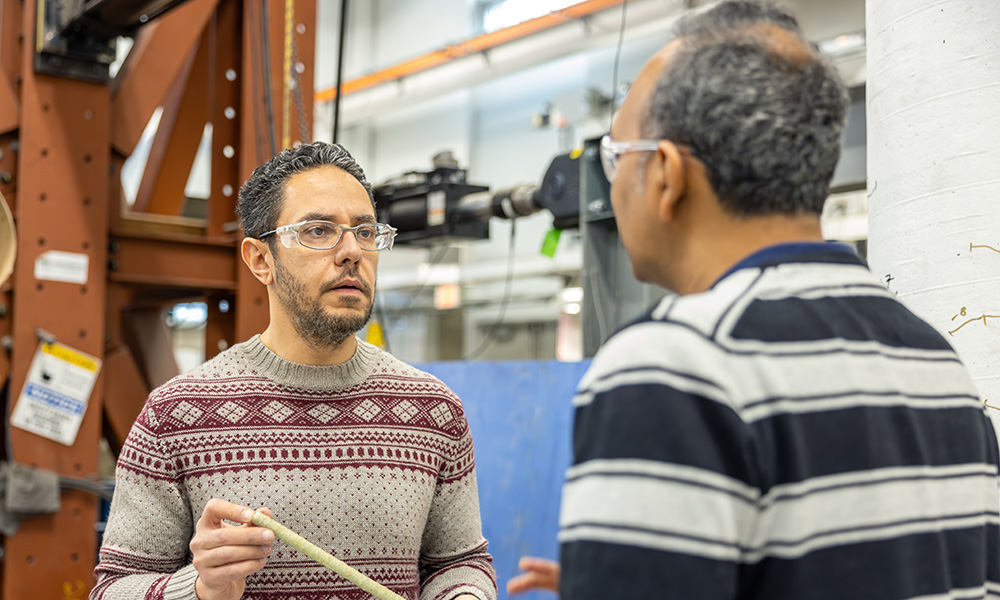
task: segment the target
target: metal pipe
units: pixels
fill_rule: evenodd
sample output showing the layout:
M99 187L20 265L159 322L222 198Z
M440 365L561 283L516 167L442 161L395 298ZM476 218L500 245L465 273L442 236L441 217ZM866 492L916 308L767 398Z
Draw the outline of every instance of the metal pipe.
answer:
M506 219L513 219L538 212L542 208L536 201L535 197L538 187L534 185L523 185L491 192L478 192L466 195L459 200L456 214L460 220L474 220L485 221L494 216Z

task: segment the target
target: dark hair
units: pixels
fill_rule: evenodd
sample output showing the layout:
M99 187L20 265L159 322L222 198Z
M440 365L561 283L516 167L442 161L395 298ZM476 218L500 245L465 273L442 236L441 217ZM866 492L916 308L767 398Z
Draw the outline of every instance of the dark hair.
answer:
M286 149L267 162L257 167L239 191L236 211L246 236L255 238L275 228L282 206L283 194L287 180L294 174L325 165L334 166L350 174L364 187L374 207L372 187L366 178L363 170L350 153L342 145L323 142L314 142Z
M735 215L749 215L821 213L839 156L848 103L847 92L835 68L804 39L794 17L771 3L740 0L725 2L708 11L682 19L675 29L680 41L651 96L643 133L645 137L670 140L687 147L706 167L709 179L724 208Z
M773 3L757 0L730 0L716 5L704 13L688 15L676 22L673 29L674 37L679 38L726 29L731 29L743 26L764 24L775 25L802 36L801 28L794 16Z

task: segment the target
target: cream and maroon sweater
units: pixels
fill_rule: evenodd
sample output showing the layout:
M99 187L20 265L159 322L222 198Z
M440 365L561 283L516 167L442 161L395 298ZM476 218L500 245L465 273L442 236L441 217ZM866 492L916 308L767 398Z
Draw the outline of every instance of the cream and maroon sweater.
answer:
M196 600L194 571L188 545L205 504L214 497L254 508L268 506L278 521L404 597L414 600L446 600L467 592L483 600L496 599L496 576L481 530L472 439L460 401L442 382L359 340L354 358L339 366L308 366L282 360L255 336L153 391L119 455L114 497L100 554L92 600ZM244 600L361 600L370 596L278 540L265 568L247 578Z

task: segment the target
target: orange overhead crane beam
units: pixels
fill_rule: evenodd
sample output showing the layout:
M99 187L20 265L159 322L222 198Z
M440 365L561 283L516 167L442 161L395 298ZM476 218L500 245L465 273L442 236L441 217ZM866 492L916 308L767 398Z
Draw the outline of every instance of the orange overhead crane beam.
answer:
M556 11L525 21L521 23L463 41L381 70L345 82L341 87L344 96L415 74L463 57L499 46L618 5L622 4L625 0L587 0ZM317 92L314 97L317 103L331 102L337 95L335 86Z

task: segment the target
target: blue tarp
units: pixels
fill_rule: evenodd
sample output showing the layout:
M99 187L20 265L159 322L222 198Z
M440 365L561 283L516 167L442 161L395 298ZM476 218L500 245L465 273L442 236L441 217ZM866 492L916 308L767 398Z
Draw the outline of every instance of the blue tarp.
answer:
M554 361L512 361L508 362L446 362L417 365L442 380L462 399L474 439L484 535L489 541L498 574L501 600L507 598L505 587L507 581L519 572L516 565L520 556L529 555L554 559L558 557L557 532L561 485L570 460L572 415L571 398L590 361L570 363ZM524 600L554 598L551 594L533 593L518 597Z

